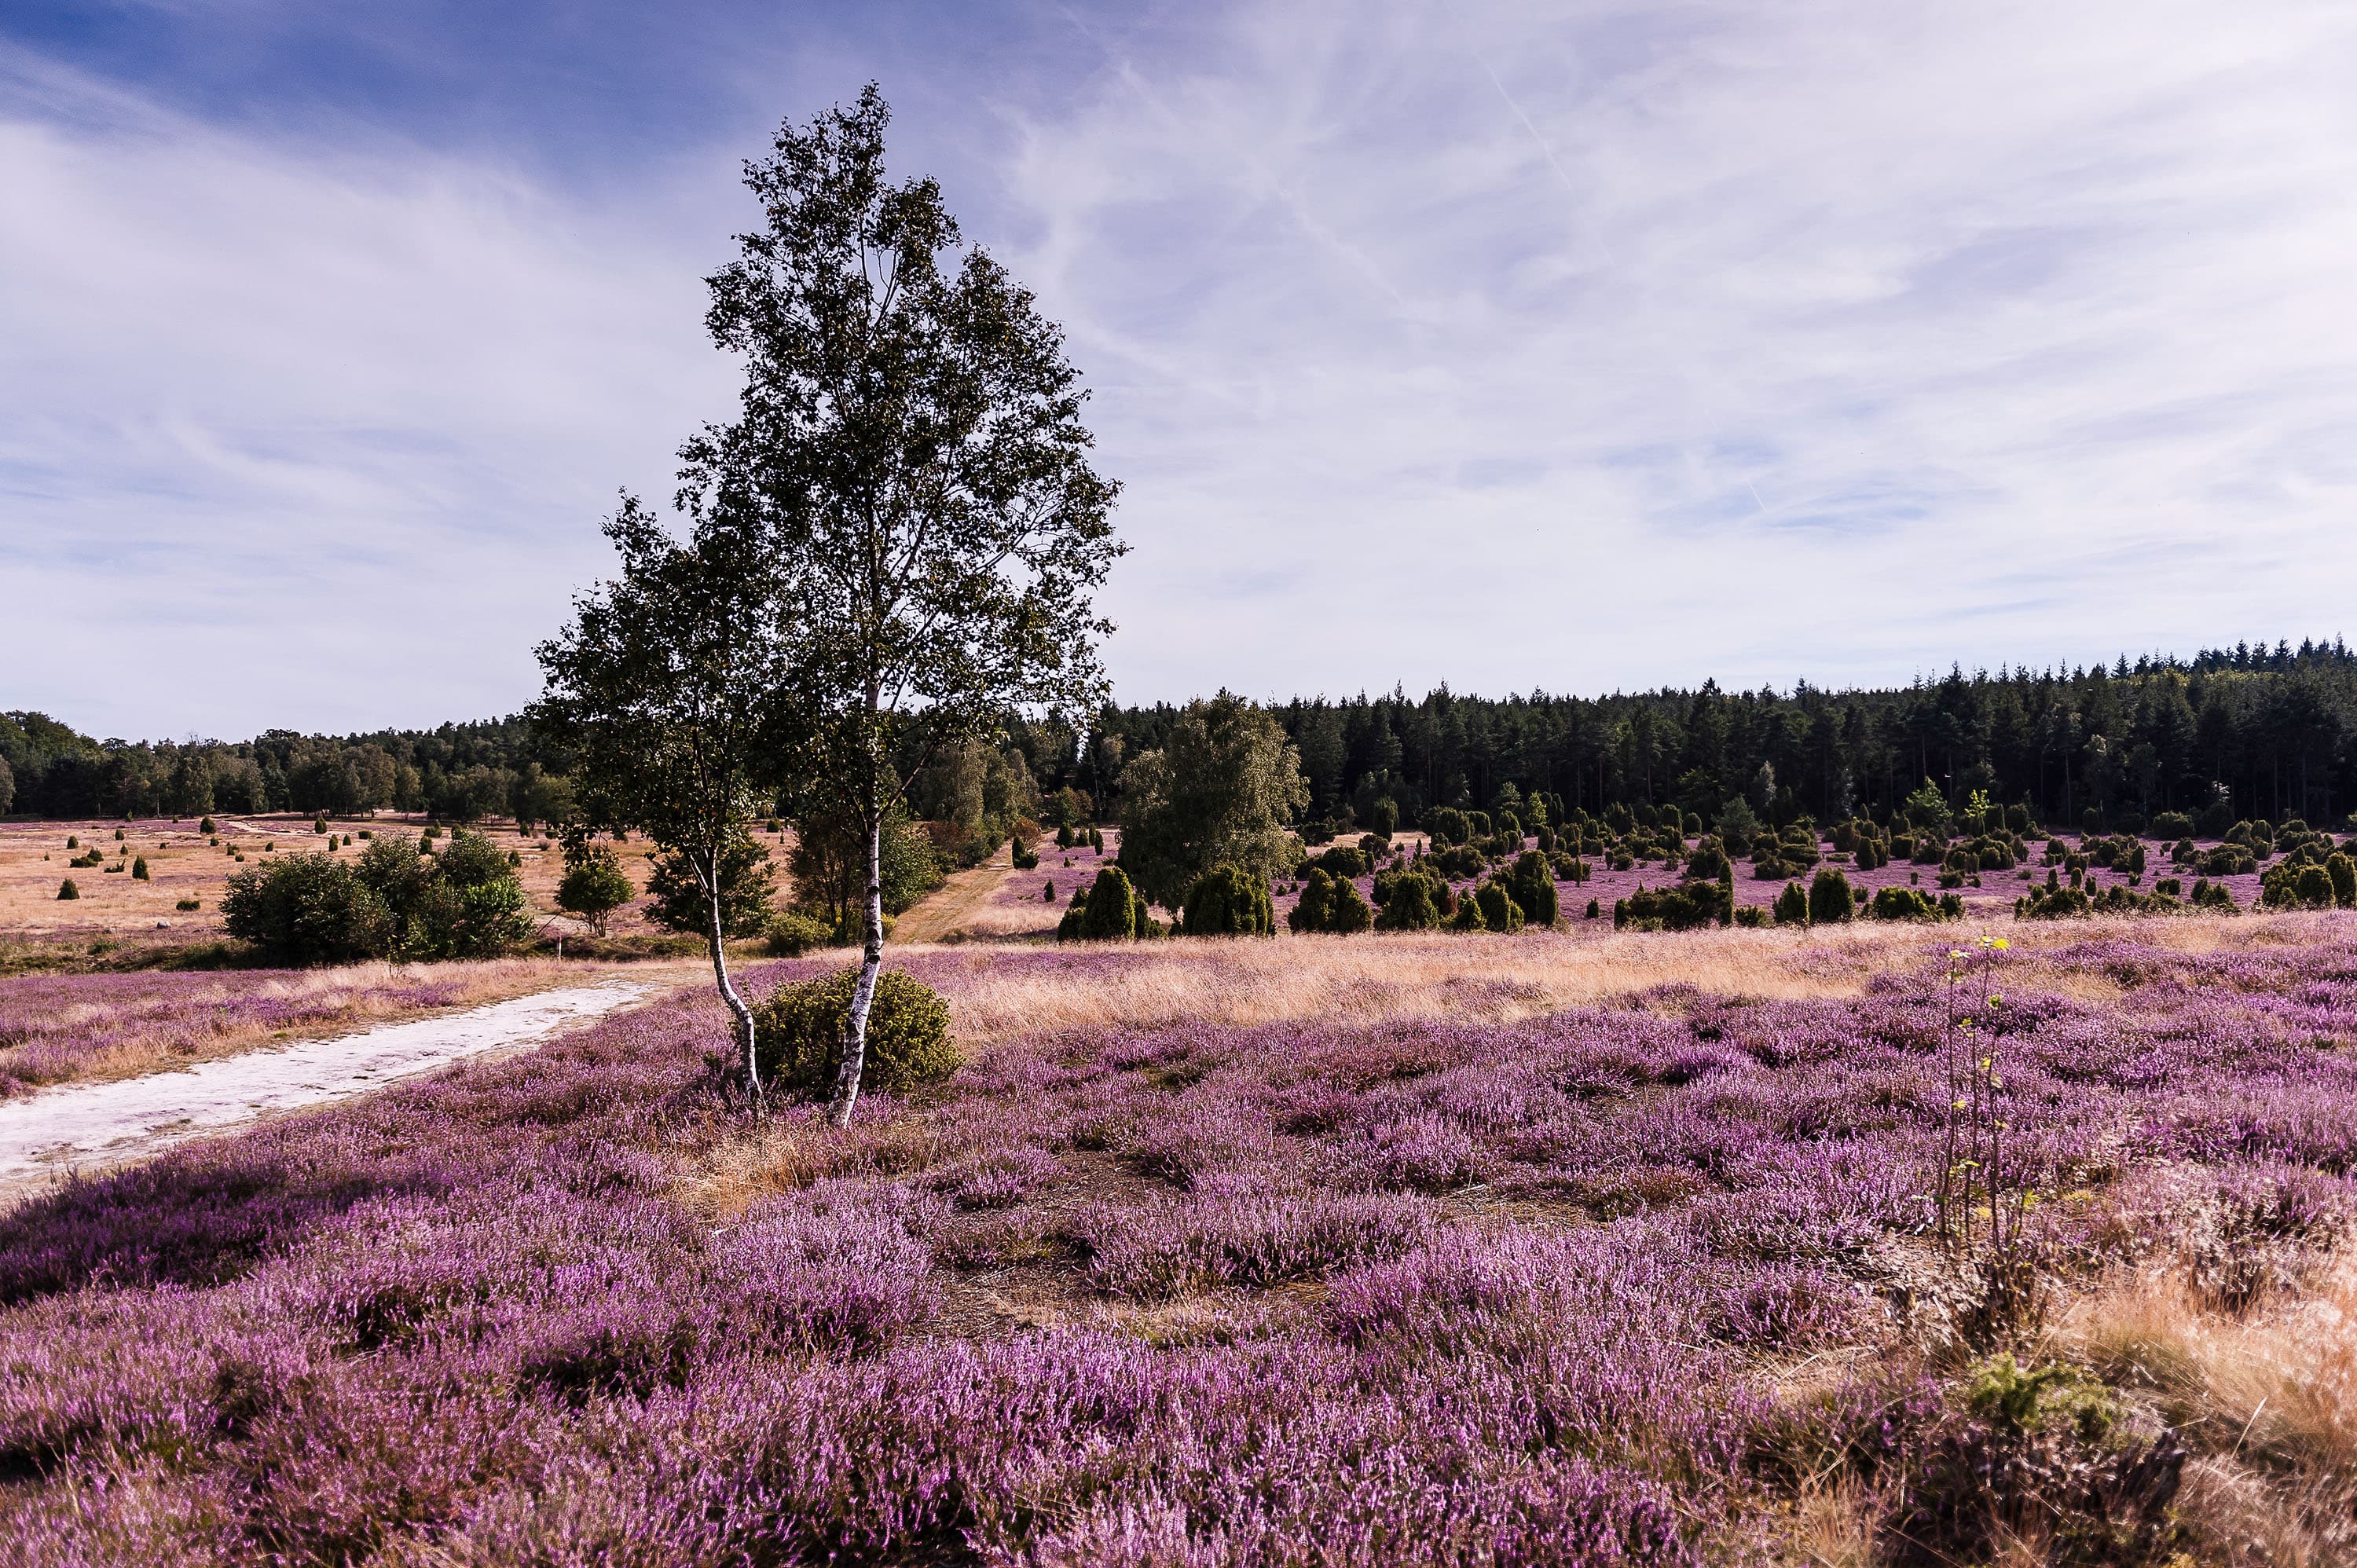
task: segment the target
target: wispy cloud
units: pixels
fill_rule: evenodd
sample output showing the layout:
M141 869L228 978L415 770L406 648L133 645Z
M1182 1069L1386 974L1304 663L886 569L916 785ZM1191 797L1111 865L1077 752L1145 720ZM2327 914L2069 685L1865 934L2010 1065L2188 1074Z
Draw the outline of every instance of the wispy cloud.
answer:
M1829 682L2322 628L2357 562L2357 324L2346 281L2357 273L2357 15L2323 6L1731 5L1299 4L1225 9L1103 7L833 27L821 52L842 96L872 71L897 100L900 163L944 172L954 206L1070 327L1135 552L1114 579L1113 670L1130 697L1384 686L1593 690L1686 680ZM125 730L414 719L512 707L533 690L528 650L602 562L591 526L620 483L662 491L676 440L727 404L728 368L701 339L699 283L738 221L731 143L704 122L597 179L494 141L451 146L398 125L281 138L89 79L19 49L0 74L0 575L22 628L7 695ZM749 93L743 61L791 54L798 24L747 20L711 80ZM979 47L1058 69L973 70ZM662 67L668 102L694 96L677 58ZM798 97L727 124L821 107Z

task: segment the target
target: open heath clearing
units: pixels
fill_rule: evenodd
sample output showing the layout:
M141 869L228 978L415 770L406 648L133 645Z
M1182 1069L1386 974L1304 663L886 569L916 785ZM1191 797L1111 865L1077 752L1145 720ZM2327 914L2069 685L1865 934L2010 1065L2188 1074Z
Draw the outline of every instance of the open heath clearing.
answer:
M2357 920L2332 913L2018 927L2002 950L1953 926L1595 935L1434 936L900 950L892 961L944 993L967 1061L947 1083L899 1100L872 1095L841 1133L798 1106L748 1102L709 991L691 989L514 1058L474 1063L28 1199L0 1222L0 1531L25 1563L1569 1563L2346 1561L2357 1489L2357 1282L2346 1248L2357 1126ZM1994 1168L2003 1244L1989 1236L1989 1190L1953 1187L1961 1146ZM818 957L757 971L757 993L839 962Z

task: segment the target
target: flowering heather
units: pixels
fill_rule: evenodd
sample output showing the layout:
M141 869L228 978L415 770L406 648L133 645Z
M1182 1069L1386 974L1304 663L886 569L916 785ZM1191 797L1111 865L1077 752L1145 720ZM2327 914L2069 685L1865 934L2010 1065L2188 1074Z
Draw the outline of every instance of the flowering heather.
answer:
M2020 1447L1915 1360L1846 1381L1825 1369L1893 1348L1943 1310L1923 1235L1946 1110L1937 968L1927 962L1845 999L1759 1000L1680 988L1498 1022L1427 1016L1053 1029L1001 1039L927 1102L871 1101L844 1132L791 1108L758 1116L734 1089L721 1014L700 993L618 1017L522 1058L475 1064L31 1200L0 1221L0 1528L25 1563L971 1563L1013 1564L1658 1563L1755 1560L1777 1549L1813 1478L1847 1475L1959 1560L1987 1560L1944 1487L1995 1452L2069 1509L2097 1491L2119 1503L2116 1536L2218 1561L2163 1516L2166 1446L2133 1465L2058 1436ZM2255 1242L2284 1275L2348 1225L2357 1140L2357 922L2324 916L2290 941L2189 953L2108 934L2023 958L1975 1023L2004 1079L2017 1177L2038 1185L2054 1268L2086 1278L2113 1262L2191 1257L2222 1296L2266 1288L2240 1264ZM958 1003L991 973L952 949L916 959ZM1134 952L1022 954L1085 986ZM772 967L757 986L824 965Z

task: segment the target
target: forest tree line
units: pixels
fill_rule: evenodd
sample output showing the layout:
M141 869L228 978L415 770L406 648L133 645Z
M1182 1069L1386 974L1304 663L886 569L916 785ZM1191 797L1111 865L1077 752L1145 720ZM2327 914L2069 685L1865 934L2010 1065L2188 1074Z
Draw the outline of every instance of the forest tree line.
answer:
M1586 698L1544 693L1488 699L1449 693L1291 700L1270 709L1297 752L1309 791L1308 818L1345 826L1371 821L1384 800L1410 824L1439 806L1488 810L1538 791L1594 813L1616 804L1674 805L1707 819L1738 795L1770 821L1885 817L1929 779L1954 802L1978 790L2053 824L2117 829L2162 811L2337 823L2357 805L2357 656L2340 640L2206 650L2190 660L2147 658L2083 669L1964 673L1896 688L1727 692L1716 685ZM1 812L46 817L197 815L210 811L421 812L459 823L489 816L561 822L570 807L569 758L519 717L338 737L274 730L249 741L96 742L38 713L0 713ZM1167 743L1181 708L1162 704L1103 708L1084 735L1063 724L1009 721L1002 745L963 748L926 770L910 803L951 863L968 863L1022 820L1117 815L1127 762Z

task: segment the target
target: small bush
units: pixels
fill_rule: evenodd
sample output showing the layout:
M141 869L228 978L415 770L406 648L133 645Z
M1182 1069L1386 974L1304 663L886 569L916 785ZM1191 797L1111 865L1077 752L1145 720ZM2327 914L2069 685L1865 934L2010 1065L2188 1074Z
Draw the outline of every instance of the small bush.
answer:
M1039 855L1028 848L1023 837L1019 834L1010 840L1010 854L1012 866L1017 870L1035 870L1039 865Z
M1299 900L1287 918L1288 929L1297 933L1322 932L1342 935L1355 934L1370 929L1373 923L1372 912L1352 881L1330 878L1321 867L1312 866Z
M1185 895L1179 929L1189 936L1272 935L1275 929L1272 904L1266 882L1230 864L1214 866L1193 883Z
M131 869L130 875L136 880L148 881L152 880L147 862L143 855L135 858Z
M62 880L56 898L61 901L77 900L81 897L75 880L70 877Z
M1878 920L1934 921L1943 918L1939 905L1914 887L1887 886L1875 891L1868 908L1871 917Z
M217 826L213 819L207 815L201 819L197 830L200 834L210 836L218 832Z
M802 1095L822 1098L833 1092L859 970L848 967L834 974L783 987L755 1010L756 1056L764 1080ZM950 1077L963 1060L950 1035L950 1009L937 991L898 970L879 972L868 1017L860 1085L866 1091L898 1093Z
M1650 890L1641 885L1632 896L1614 902L1614 929L1684 930L1732 921L1732 890L1724 883L1698 882Z
M780 958L797 957L810 950L829 945L834 933L825 922L802 914L786 913L773 918L764 939L765 950L770 956Z
M1766 928L1770 923L1770 914L1767 909L1758 906L1744 906L1735 908L1733 915L1733 925L1746 928Z
M1470 836L1470 828L1465 814L1457 809L1442 807L1427 814L1426 828L1433 844L1437 847L1465 843Z
M1501 932L1513 932L1523 929L1526 920L1525 911L1504 883L1493 878L1475 890L1471 899L1479 906L1485 929Z
M1851 884L1839 869L1826 868L1819 871L1811 883L1808 897L1810 924L1841 923L1853 918L1857 909Z
M1058 929L1059 940L1113 940L1146 937L1156 933L1146 901L1137 897L1125 873L1117 865L1107 865L1099 872L1091 889L1076 893Z
M1543 928L1553 927L1560 909L1553 869L1545 856L1535 851L1527 851L1518 856L1507 879L1508 891L1530 924Z
M201 900L195 898L182 898L176 902L175 908L180 912L196 912L201 908Z
M1448 895L1445 886L1416 871L1388 874L1377 879L1378 890L1383 894L1373 928L1379 930L1423 930L1437 928L1442 918L1441 899Z
M584 919L594 933L604 936L611 912L630 901L637 892L611 845L584 843L577 850L567 847L568 868L555 893L557 907Z

